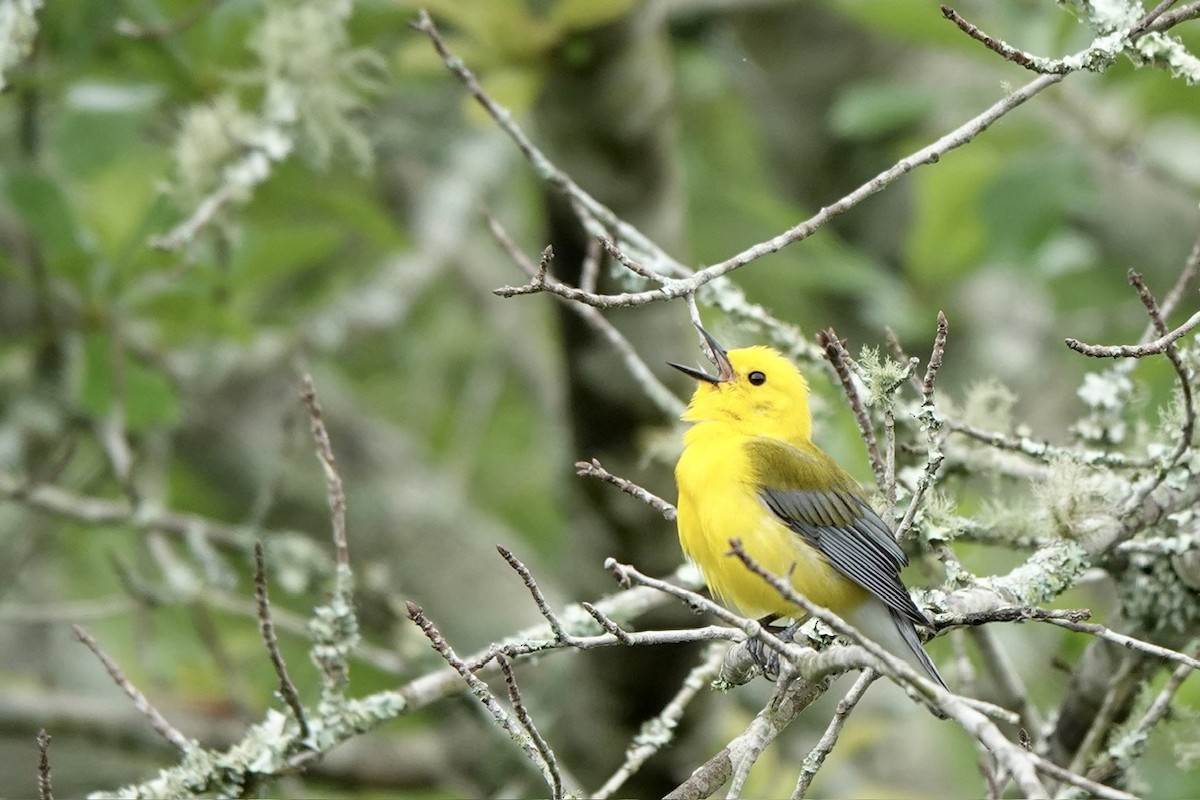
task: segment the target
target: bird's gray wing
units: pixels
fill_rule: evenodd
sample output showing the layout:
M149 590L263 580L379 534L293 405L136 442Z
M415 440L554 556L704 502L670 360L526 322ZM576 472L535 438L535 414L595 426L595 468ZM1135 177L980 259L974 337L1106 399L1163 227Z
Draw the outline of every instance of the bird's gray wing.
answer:
M929 620L915 605L899 577L899 570L907 564L907 558L884 523L867 502L856 482L830 458L814 446L810 452L778 440L759 437L748 442L752 464L758 465L758 493L765 506L783 523L821 553L839 572L857 583L901 615L916 624L929 625Z

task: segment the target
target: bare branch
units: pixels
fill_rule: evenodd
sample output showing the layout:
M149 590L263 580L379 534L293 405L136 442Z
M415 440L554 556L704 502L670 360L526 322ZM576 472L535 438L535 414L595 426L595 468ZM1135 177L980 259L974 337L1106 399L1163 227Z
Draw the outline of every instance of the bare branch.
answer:
M541 253L538 266L533 272L528 283L517 287L509 286L500 287L494 290L494 294L503 297L511 297L526 294L535 294L546 290L552 279L548 272L554 256L552 245L547 245Z
M804 759L795 790L792 795L793 800L800 800L805 797L813 779L836 743L848 718L869 687L878 677L874 670L864 670L836 706L834 715L818 742Z
M622 220L584 191L541 152L515 122L512 113L493 100L462 61L452 53L427 12L422 11L412 27L428 36L445 65L514 142L541 178L574 200L605 227L615 232L618 238L652 254L674 274L688 277L669 279L660 289L616 294L598 294L548 279L542 289L596 307L636 306L684 297L717 278L812 235L832 219L886 188L917 167L935 163L945 154L968 143L999 119L1042 91L1062 80L1063 75L1044 75L1008 94L989 108L931 144L911 154L837 201L824 207L813 216L771 239L756 244L722 262L692 273L659 248L637 229Z
M883 488L887 482L887 470L876 439L874 429L862 399L852 377L852 359L834 330L830 328L817 333L818 344L825 350L826 356L840 379L843 389L849 401L865 443L869 460L878 485Z
M1163 32L1183 22L1193 19L1200 18L1200 2L1193 2L1183 7L1161 15L1145 28L1141 33L1156 32Z
M683 411L684 405L655 375L625 336L597 309L590 305L564 301L568 308L582 319L613 347L622 360L630 374L650 399L668 416L677 416ZM485 218L492 235L513 261L532 278L529 286L544 285L549 262L552 252L548 246L543 252L540 264L535 267L504 228L497 218L485 211ZM589 252L587 259L591 260L593 255Z
M606 237L598 237L599 242L606 252L633 273L648 280L661 284L665 283L670 279L657 273L634 260L625 253L611 240Z
M904 515L895 528L894 535L897 540L903 539L913 524L917 513L929 489L934 483L945 458L941 445L944 440L942 432L944 421L937 411L933 398L936 379L942 365L948 334L948 322L943 312L939 310L935 337L926 371L920 385L922 404L916 416L926 433L927 444L925 465ZM956 560L948 545L942 548L943 560ZM900 349L897 340L893 348Z
M824 694L827 688L826 681L809 681L799 678L779 681L768 703L755 717L745 730L727 744L724 748L695 770L689 778L666 795L666 800L696 800L709 797L738 772L746 772L759 753L807 708Z
M159 250L170 251L178 250L191 241L215 219L224 206L239 193L245 190L245 186L231 182L225 182L202 200L191 215L166 234L152 238L149 243L151 247Z
M338 566L349 567L349 557L345 518L346 508L345 494L342 480L337 468L336 462L311 375L305 373L302 377L302 389L301 396L308 410L313 438L317 446L317 454L325 474L329 503L332 515L333 538Z
M582 608L600 624L605 630L616 638L619 643L630 645L636 644L635 639L600 610L590 603L585 601L581 603Z
M1089 450L1056 446L1046 441L1024 436L1015 436L986 430L964 423L945 419L944 424L951 432L960 434L998 449L1019 453L1041 462L1059 459L1090 465L1133 470L1147 468L1153 464L1146 459L1134 459L1119 453L1097 450Z
M576 474L580 476L593 477L607 482L656 509L667 521L674 521L676 517L676 510L673 505L626 479L613 475L603 468L597 458L590 461L580 461L575 464Z
M563 783L554 753L536 727L525 705L509 661L502 655L497 658L498 665L504 676L509 694L510 701L518 720L529 735L542 758L549 774L551 795L554 800L560 800L563 796Z
M1131 39L1139 37L1157 20L1179 0L1162 0L1156 7L1146 14L1130 29L1129 34Z
M79 625L73 625L72 629L78 639L94 653L104 666L114 681L133 702L135 706L149 721L154 730L183 753L187 753L196 747L196 743L190 740L172 726L148 700L129 680L117 665L100 647L93 637Z
M429 640L432 646L458 674L471 690L473 694L489 712L501 728L518 744L552 789L558 784L558 793L555 797L561 797L561 779L547 761L529 734L515 723L495 699L486 683L475 675L471 668L460 658L421 608L412 602L407 602L408 617L416 623Z
M1200 660L1181 652L1113 631L1102 625L1063 618L1043 617L1031 617L1069 630L1085 633L1135 651L1166 660L1175 662L1191 669L1200 670Z
M940 9L944 17L952 22L966 34L1005 59L1036 73L1064 75L1072 71L1063 61L1036 57L992 37L982 31L978 27L966 20L953 9L941 4Z
M197 535L222 546L239 550L248 547L251 535L247 529L194 514L159 510L148 507L135 508L126 500L112 500L77 494L52 485L33 483L14 476L0 473L0 498L11 500L38 511L96 526L115 525L126 525L141 531L159 531L178 537Z
M255 542L255 570L253 578L259 623L260 633L279 681L280 694L290 709L299 727L301 741L309 739L309 725L299 694L288 673L275 633L269 599L267 581L265 571L265 560L262 542Z
M562 623L551 609L532 574L524 564L508 549L500 544L495 547L499 553L522 579L533 598L539 610L550 626L556 639L560 641L568 640L569 636Z
M1084 355L1097 358L1140 358L1163 353L1178 340L1200 326L1200 312L1197 312L1184 323L1175 329L1148 343L1133 345L1090 345L1073 338L1064 339L1067 346Z
M1165 685L1140 719L1109 748L1108 753L1100 762L1089 770L1088 775L1098 780L1109 781L1122 769L1115 753L1140 753L1144 748L1146 739L1149 733L1166 715L1178 691L1193 669L1187 665L1182 665L1173 670Z
M38 733L37 740L39 754L38 767L38 776L37 780L39 796L39 800L53 800L53 795L49 757L49 746L52 738L43 727Z

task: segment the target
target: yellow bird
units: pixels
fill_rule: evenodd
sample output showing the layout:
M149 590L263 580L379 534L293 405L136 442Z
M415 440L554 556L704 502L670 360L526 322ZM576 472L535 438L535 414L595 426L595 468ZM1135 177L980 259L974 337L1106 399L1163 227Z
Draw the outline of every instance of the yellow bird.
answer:
M675 363L670 364L699 382L682 420L695 424L684 434L684 450L676 466L678 530L683 552L699 568L714 595L749 616L771 619L804 615L730 553L730 539L740 539L747 554L772 574L789 577L795 589L813 602L830 609L888 651L910 663L941 686L945 684L917 637L915 625L932 625L914 603L898 575L907 558L883 520L874 512L856 481L812 441L807 382L797 368L776 350L761 345L727 352L701 328L713 355L717 376Z

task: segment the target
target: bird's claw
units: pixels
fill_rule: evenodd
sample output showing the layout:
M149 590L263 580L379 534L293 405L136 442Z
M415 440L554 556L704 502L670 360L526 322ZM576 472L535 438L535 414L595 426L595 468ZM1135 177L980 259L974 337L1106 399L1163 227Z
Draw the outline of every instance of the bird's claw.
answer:
M747 650L751 658L767 680L773 682L779 677L781 666L780 652L776 649L768 647L761 638L752 638L747 643ZM804 620L796 621L785 627L773 626L768 623L769 617L759 621L763 627L764 631L785 643L791 643Z

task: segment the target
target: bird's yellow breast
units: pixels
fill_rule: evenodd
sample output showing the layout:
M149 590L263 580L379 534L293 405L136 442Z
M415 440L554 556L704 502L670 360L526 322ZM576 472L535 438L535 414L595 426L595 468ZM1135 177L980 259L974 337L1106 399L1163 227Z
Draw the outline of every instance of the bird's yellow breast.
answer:
M740 539L747 553L759 564L779 577L790 574L793 586L812 601L839 613L855 608L867 598L866 591L836 570L818 551L776 518L759 499L759 480L746 448L747 438L713 422L694 425L685 436L685 449L675 469L678 489L678 530L683 552L698 566L714 595L749 616L792 615L797 609L784 601L775 590L730 554L730 539Z

